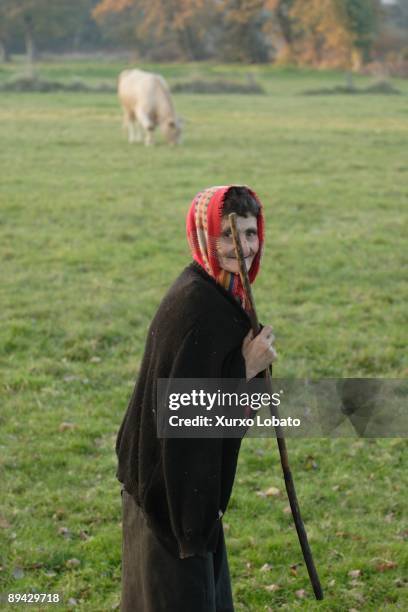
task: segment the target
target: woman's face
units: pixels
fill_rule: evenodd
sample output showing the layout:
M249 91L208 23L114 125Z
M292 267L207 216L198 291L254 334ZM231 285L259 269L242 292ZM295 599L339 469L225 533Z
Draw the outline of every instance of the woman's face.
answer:
M237 216L237 228L241 242L247 270L251 267L253 260L259 249L259 241L257 227L257 218L252 215L245 217ZM217 242L217 253L220 267L230 272L239 274L239 267L235 252L230 226L229 219L224 217L221 224L221 235Z

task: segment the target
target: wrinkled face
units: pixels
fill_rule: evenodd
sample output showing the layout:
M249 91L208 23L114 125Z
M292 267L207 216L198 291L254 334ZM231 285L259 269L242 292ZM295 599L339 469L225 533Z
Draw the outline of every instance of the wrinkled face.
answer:
M164 134L166 139L169 144L179 144L181 139L181 123L179 119L174 119L167 121L163 127Z
M252 215L247 217L237 216L237 228L241 242L247 270L249 270L256 255L259 249L259 242L257 226L257 218ZM220 267L230 272L239 274L239 266L237 261L228 217L223 217L221 225L221 235L217 242L217 253Z

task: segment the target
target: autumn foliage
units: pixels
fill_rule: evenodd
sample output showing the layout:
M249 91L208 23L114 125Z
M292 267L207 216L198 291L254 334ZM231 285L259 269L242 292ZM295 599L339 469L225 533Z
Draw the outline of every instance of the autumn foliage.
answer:
M78 49L82 41L97 40L99 46L106 46L110 49L133 49L141 58L153 60L195 61L211 58L221 61L252 62L273 62L320 67L356 68L378 57L378 53L387 53L387 48L397 45L399 54L404 53L404 34L408 30L406 11L407 0L397 0L392 9L382 4L380 0L77 0L71 3L60 0L50 3L45 0L0 0L0 57L16 36L25 37L27 53L36 46L56 45L57 41L72 39L72 50ZM388 25L383 27L384 15L388 15Z
M268 61L272 59L316 66L341 67L348 68L361 63L363 56L369 54L371 40L369 35L375 32L379 0L272 0L101 0L93 12L96 19L102 21L111 15L126 11L133 15L136 38L161 44L165 38L178 48L180 56L189 59L199 58L201 54L220 55L224 60L241 61Z

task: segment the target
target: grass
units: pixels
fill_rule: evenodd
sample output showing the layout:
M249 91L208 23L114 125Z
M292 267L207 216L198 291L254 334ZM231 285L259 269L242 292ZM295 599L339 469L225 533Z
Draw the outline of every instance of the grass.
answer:
M241 78L250 70L266 89L267 97L175 95L176 109L186 120L184 144L180 148L128 146L120 127L120 111L114 94L1 94L0 121L2 126L0 244L2 262L0 346L2 403L1 410L0 592L59 592L67 609L110 611L120 596L121 520L119 486L115 478L114 442L141 360L147 327L163 293L189 259L183 219L191 197L203 186L235 182L253 185L264 203L267 222L267 248L255 293L261 320L274 325L280 359L273 372L280 377L407 377L406 340L406 244L407 168L404 159L408 126L406 81L395 82L402 96L301 96L303 90L342 83L342 74L253 67L202 65L153 66L168 78ZM408 604L404 583L406 444L405 440L290 440L289 451L301 506L326 595L324 603L314 603L287 507L274 440L244 440L233 497L225 519L236 610L404 610ZM113 79L122 67L118 62L75 62L40 65L43 78L69 79L75 76L94 82ZM21 70L19 63L0 68L0 80ZM282 492L276 498L256 495L273 485ZM368 85L368 78L358 77L357 84ZM273 592L264 588L273 583L280 587Z

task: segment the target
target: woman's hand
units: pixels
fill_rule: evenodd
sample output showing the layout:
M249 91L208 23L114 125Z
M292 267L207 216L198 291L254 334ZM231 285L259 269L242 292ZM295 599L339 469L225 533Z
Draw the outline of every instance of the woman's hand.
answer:
M249 380L254 377L260 372L266 369L278 357L273 345L275 338L272 332L272 327L266 325L254 339L252 329L244 339L242 346L242 352L246 365L246 378Z

